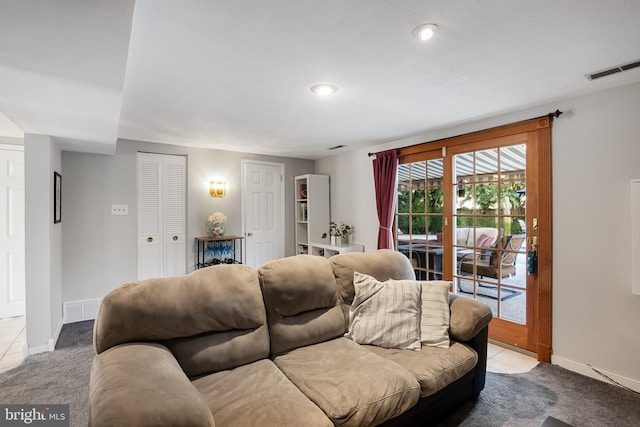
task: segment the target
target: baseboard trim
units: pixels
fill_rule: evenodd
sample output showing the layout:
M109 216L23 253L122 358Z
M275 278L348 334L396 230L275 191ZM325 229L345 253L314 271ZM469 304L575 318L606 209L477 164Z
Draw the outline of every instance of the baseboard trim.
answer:
M56 330L53 337L48 341L48 345L49 351L54 351L62 329L63 323L62 321L58 323Z
M54 351L61 332L63 325L63 321L59 322L53 335L47 342L47 344L31 347L25 346L23 350L23 354L30 355Z
M614 385L621 385L634 391L640 393L640 381L633 379L621 376L617 374L606 371L602 369L596 368L595 369L605 375L611 378L614 381L612 381L595 371L594 367L561 357L552 355L551 363L580 374Z
M47 344L43 344L45 345L41 345L28 348L28 355L32 355L36 354L43 353L50 351L49 349L49 345Z

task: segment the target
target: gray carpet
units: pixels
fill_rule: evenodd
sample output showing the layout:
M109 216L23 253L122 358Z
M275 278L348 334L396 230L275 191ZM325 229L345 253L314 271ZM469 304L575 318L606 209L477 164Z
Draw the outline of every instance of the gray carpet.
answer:
M534 427L540 426L549 415L576 427L633 427L640 426L640 394L578 374L557 366L542 363L528 373L520 374L500 374L488 372L485 388L477 400L469 402L461 407L456 412L440 423L437 427L452 427L456 426L475 427L511 426Z
M95 354L92 345L92 337L93 321L64 325L57 344L55 351L28 356L22 364L14 369L0 374L0 402L4 404L70 404L70 426L87 426L88 420L88 395L89 373L92 359Z
M572 372L556 366L541 364L527 374L503 374L487 373L487 385L479 398L464 405L440 423L437 427L477 427L512 426L517 427L540 426L549 415L576 427L605 426L620 427L640 425L640 395ZM35 403L50 404L61 403L70 404L71 426L86 426L88 418L88 386L90 365L94 354L91 342L93 321L64 325L55 351L30 356L18 367L10 371L0 374L0 403Z

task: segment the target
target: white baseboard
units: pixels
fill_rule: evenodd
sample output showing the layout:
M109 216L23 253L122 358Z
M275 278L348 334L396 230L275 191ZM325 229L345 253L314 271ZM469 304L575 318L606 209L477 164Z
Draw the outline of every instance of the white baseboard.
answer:
M30 355L42 353L50 351L48 346L50 345L46 344L44 345L36 346L28 348L28 355Z
M53 351L55 350L55 346L57 342L60 335L63 324L63 322L58 323L58 324L54 333L54 336L50 339L48 343L49 351Z
M95 319L102 300L98 298L94 299L83 300L64 302L63 305L63 320L64 324L77 322Z
M47 344L31 347L25 346L23 349L23 353L26 357L26 355L30 355L47 352L55 350L55 346L57 342L61 332L63 326L63 322L59 322L57 326L55 331L53 337L48 340Z
M592 378L597 379L610 384L617 385L621 385L637 392L640 393L640 381L622 376L597 368L598 371L614 380L612 381L597 372L591 366L558 356L552 355L551 363L572 371ZM614 381L619 384L615 384Z

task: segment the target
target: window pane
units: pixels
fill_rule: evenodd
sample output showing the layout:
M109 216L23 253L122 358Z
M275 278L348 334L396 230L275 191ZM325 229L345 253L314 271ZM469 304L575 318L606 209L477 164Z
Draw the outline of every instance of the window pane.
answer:
M523 181L514 181L500 184L500 213L508 215L524 215L525 211L526 195L525 182Z
M490 149L476 152L475 163L475 169L476 181L478 182L497 181L498 177L498 149Z
M505 147L500 149L500 171L503 180L512 179L515 177L524 180L526 167L526 147L523 143L519 145Z
M411 186L414 188L420 188L426 186L426 161L411 163Z
M412 238L417 237L414 235L420 235L423 239L426 234L426 217L423 215L411 215L411 230Z
M496 184L477 184L475 191L476 196L475 205L476 213L484 215L489 214L494 214L496 213L498 197Z
M399 235L404 235L408 234L409 230L409 216L405 215L399 215L397 218L397 225L398 231L397 231Z
M467 184L465 180L460 180L454 188L455 193L454 198L456 201L456 213L461 214L468 214L472 212L474 208L474 200L475 202L473 187L472 185Z
M429 233L428 234L432 236L436 236L437 241L439 237L439 242L442 243L443 221L443 217L440 215L430 215L428 218L428 229Z
M399 190L398 193L397 212L400 213L410 213L410 198L411 194L409 190Z
M410 179L410 164L400 164L397 169L397 173L398 189L406 189L409 187Z
M443 176L443 159L435 159L427 161L428 179L428 183L430 186L437 185L442 185L441 183Z
M416 190L413 190L411 195L412 199L411 204L411 213L415 214L422 213L426 213L426 199L425 201L426 190L424 188Z
M443 197L444 195L442 187L438 187L436 188L432 188L428 189L428 213L442 213L443 209Z

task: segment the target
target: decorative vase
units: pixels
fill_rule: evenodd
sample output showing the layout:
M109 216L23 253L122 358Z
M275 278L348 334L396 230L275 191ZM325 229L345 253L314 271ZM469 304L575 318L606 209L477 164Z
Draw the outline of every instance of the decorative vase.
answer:
M225 224L220 222L208 222L208 234L212 237L223 237L225 233Z
M330 236L330 243L332 246L336 246L337 242L337 236L332 236L334 235Z

